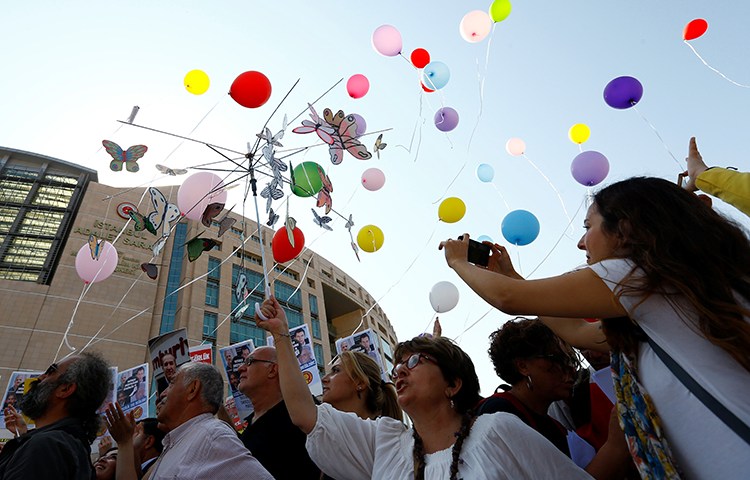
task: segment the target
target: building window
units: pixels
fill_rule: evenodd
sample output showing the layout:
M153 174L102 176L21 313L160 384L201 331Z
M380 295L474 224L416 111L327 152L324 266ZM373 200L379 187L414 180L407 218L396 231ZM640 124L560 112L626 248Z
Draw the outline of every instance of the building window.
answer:
M321 339L321 335L320 320L317 318L313 317L312 319L311 317L312 334L315 339Z
M302 309L301 292L299 289L280 281L274 281L274 293L279 302L300 310Z
M244 315L239 319L232 318L230 330L230 344L235 344L250 339L252 340L255 347L261 346L266 344L266 331L254 325L254 321L246 319ZM254 310L252 306L249 310Z
M213 257L209 257L208 264L208 274L207 278L215 280L220 282L221 274L221 260Z
M178 223L173 235L174 236L172 252L170 258L166 290L167 294L164 299L162 316L160 328L160 333L165 333L174 330L174 322L180 293L178 289L180 285L183 263L182 257L184 252L182 248L175 247L185 243L187 234L187 223Z
M310 307L310 312L311 316L316 317L318 317L319 314L317 297L315 295L309 294L308 298Z
M297 327L303 324L303 318L302 313L296 310L289 308L283 305L282 307L286 314L289 326L291 328Z
M204 312L203 333L203 340L212 339L215 341L216 337L217 323L217 314L210 312Z
M316 360L319 366L325 366L323 347L322 345L316 342L313 342L313 347Z
M208 268L208 274L206 284L205 304L214 307L219 307L220 283L220 269L221 261L218 259L213 257L209 257Z

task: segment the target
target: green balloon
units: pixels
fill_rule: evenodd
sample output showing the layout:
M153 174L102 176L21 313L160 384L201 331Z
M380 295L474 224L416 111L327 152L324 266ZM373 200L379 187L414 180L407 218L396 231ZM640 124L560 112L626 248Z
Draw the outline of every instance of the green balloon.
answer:
M491 5L489 9L489 14L493 22L500 22L504 20L508 17L511 12L512 8L510 0L494 0Z
M292 172L293 179L292 192L299 197L308 197L313 196L319 192L323 187L323 183L320 172L324 172L321 166L314 162L303 162L293 168Z

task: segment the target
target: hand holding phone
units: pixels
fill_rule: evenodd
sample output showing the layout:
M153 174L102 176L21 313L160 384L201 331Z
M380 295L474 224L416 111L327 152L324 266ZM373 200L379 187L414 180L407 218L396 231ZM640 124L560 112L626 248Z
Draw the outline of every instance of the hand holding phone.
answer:
M469 240L467 259L469 262L479 266L487 267L489 263L489 259L491 251L490 246L471 239ZM463 234L457 238L463 241Z

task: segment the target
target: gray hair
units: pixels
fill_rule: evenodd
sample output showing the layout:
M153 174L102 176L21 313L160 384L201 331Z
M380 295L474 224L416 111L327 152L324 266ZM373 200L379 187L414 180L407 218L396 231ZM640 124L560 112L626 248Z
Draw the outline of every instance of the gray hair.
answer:
M96 411L102 404L110 391L113 387L110 370L110 366L100 353L86 351L78 354L75 361L71 363L58 380L59 384L67 383L76 385L75 391L68 399L66 406L69 415L82 420L90 442L96 438L100 418Z
M212 409L212 413L216 413L223 402L224 381L220 373L213 365L197 362L187 362L179 367L176 373L182 373L182 378L183 386L186 386L193 381L197 379L201 385L201 398L205 404Z

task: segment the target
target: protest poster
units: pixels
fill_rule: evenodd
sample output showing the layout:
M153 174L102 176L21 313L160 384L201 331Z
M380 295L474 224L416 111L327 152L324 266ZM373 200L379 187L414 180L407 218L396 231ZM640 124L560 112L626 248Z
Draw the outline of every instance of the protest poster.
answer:
M120 405L125 413L133 411L136 422L149 416L149 408L148 404L149 396L149 364L145 363L123 371L119 373L119 380L116 393L117 401Z
M239 413L236 406L234 397L230 395L225 400L225 408L228 414L232 421L234 427L236 431L241 432L247 427L247 421L239 417Z
M294 350L304 377L312 394L316 396L322 395L322 384L318 367L317 361L312 349L308 327L306 324L297 327L291 328L289 332ZM267 336L267 343L270 347L274 345L273 336Z
M196 362L205 363L213 365L213 355L212 353L213 349L211 344L203 344L192 347L190 347L189 350L190 357L192 362Z
M371 357L379 366L382 374L386 374L384 363L379 352L379 340L377 335L372 329L368 329L361 332L356 333L350 336L336 340L336 349L338 354L347 351L352 351L364 353Z
M239 382L239 368L250 355L255 348L252 340L246 340L220 349L220 355L227 377L231 393L234 399L239 418L243 420L253 412L253 407L248 397L241 393L238 388Z
M19 413L23 413L19 405L24 394L30 387L31 382L44 372L35 371L15 371L10 374L8 386L2 398L2 410L0 410L0 427L5 426L5 420L4 416L5 410L8 406L13 406ZM24 420L28 423L29 428L33 428L33 421L24 416Z
M177 367L190 361L188 338L186 329L183 328L160 335L149 340L148 345L148 351L150 364L157 387L157 393L161 394L167 387L176 374Z

